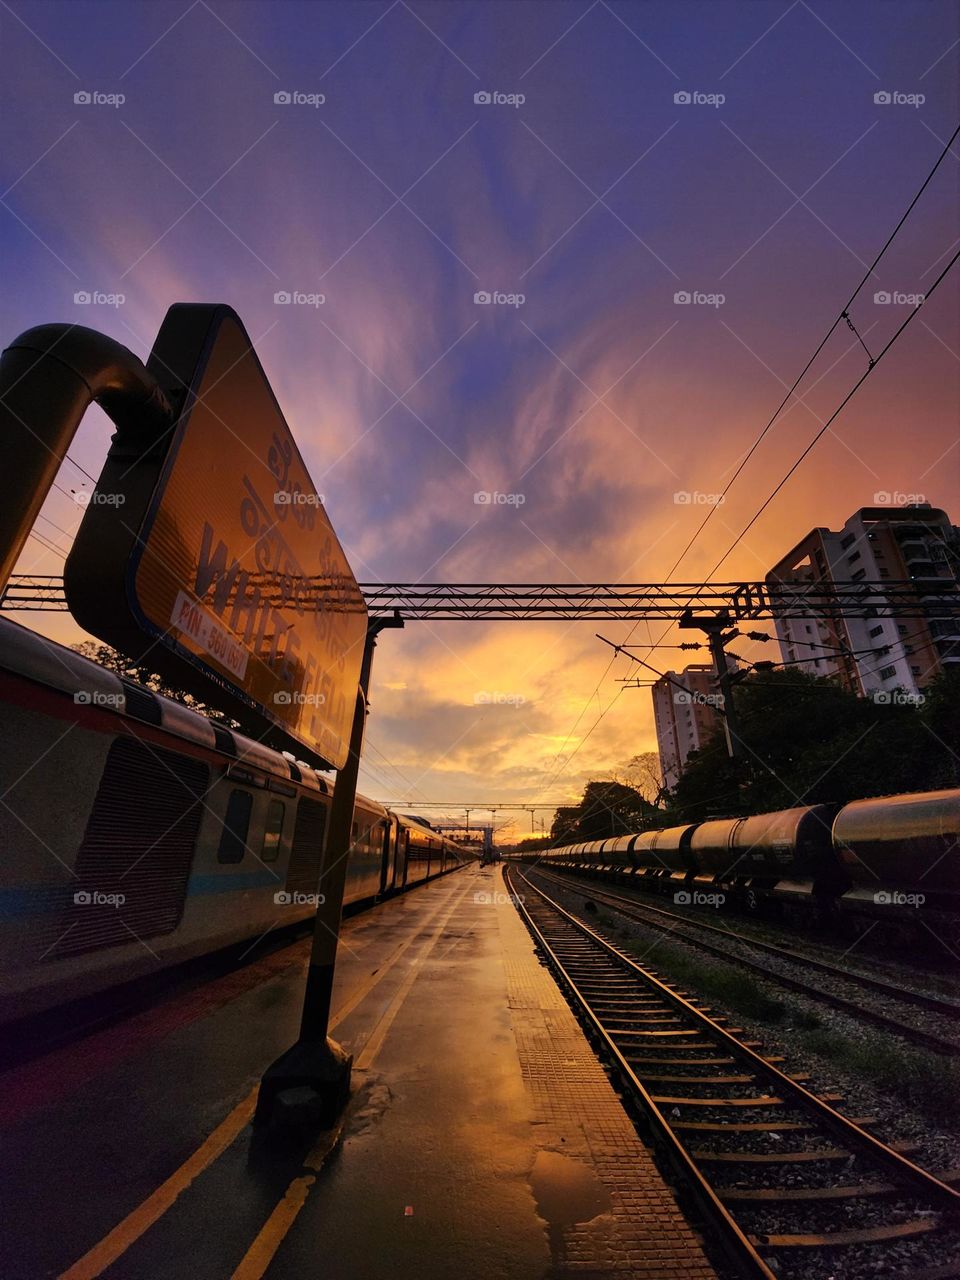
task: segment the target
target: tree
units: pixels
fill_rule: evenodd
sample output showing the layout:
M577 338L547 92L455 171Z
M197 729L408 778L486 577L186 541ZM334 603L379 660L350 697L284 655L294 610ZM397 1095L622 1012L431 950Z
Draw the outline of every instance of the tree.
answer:
M960 703L960 675L947 671L932 682L920 708L897 690L882 700L857 696L832 680L812 677L796 670L779 670L751 676L736 685L734 693L745 750L743 761L729 761L722 732L718 732L700 751L691 754L668 802L675 821L701 821L711 816L757 813L815 803L846 803L853 799L954 785L960 752L960 731L957 726Z
M920 718L925 731L939 748L941 765L933 785L946 788L960 785L960 666L950 666L943 669L924 690L925 700L921 707Z
M658 752L648 751L634 756L626 763L616 780L634 788L654 807L661 807L666 793L665 782L662 771Z
M566 844L573 843L580 811L578 806L558 808L555 812L551 827L550 836L551 843L556 846L562 846Z
M556 811L551 829L551 844L558 845L588 841L640 831L654 824L659 812L639 791L616 779L588 782L579 806L561 808Z
M740 801L738 770L729 758L724 733L720 731L707 741L701 749L690 753L680 777L668 797L668 811L674 823L704 821L708 818L737 812Z
M528 837L521 840L513 847L515 852L535 852L552 847L554 842L550 837Z
M180 703L212 720L222 723L231 728L240 729L239 722L231 719L215 708L198 700L192 695L170 685L146 663L135 663L110 646L94 641L86 641L70 646L74 652L121 677L142 685L152 692Z

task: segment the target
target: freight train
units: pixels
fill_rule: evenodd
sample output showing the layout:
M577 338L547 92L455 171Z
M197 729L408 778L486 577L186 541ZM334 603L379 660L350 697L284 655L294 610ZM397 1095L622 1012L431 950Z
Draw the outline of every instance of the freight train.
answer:
M41 1014L69 1002L84 1000L164 969L307 919L314 913L333 783L309 767L5 619L0 619L0 1022ZM356 798L344 904L371 900L460 867L468 860L465 851L422 822L360 797Z
M707 821L551 849L530 857L547 865L606 876L672 895L678 904L720 906L786 916L802 922L816 921L860 933L883 925L881 932L912 938L939 938L945 946L956 946L960 929L960 789L862 799L845 805L818 804L747 817Z

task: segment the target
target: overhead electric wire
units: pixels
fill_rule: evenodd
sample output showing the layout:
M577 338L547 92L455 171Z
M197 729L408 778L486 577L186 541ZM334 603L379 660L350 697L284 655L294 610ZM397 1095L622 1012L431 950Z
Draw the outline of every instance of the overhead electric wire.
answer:
M899 637L887 646L888 651L894 647L899 646L905 651L893 661L908 659L931 649L939 649L939 642L934 638L925 644L913 647L908 651L906 646L910 641L903 637ZM877 666L871 670L860 672L861 679L879 673L881 667ZM891 655L888 653L883 656L889 659ZM884 663L881 658L882 665L889 665Z
M744 527L724 554L711 570L709 577L724 563L742 538L756 522L825 433L850 400L876 368L885 355L919 312L924 303L919 303L908 315L863 374L850 390L835 410L800 454L768 496L752 518ZM930 297L960 257L959 249L925 294L925 300Z
M38 517L48 523L56 530L72 540L76 534L65 529L47 516L42 511L38 513Z
M739 465L721 494L721 498L725 497L771 428L805 376L841 322L845 320L849 309L883 257L936 173L960 133L959 124L893 230L813 353ZM709 508L702 522L681 553L667 577L668 581L721 504L719 500L715 505Z
M27 536L33 538L48 550L53 552L65 559L68 553L41 534L32 529Z
M426 799L421 788L407 777L399 767L392 763L386 755L367 737L364 744L374 751L386 767L392 770L403 782L410 792L420 792L420 802ZM414 798L404 803L415 803ZM383 766L378 766L379 771Z
M958 125L888 238L777 408L741 462L725 488L722 497L726 495L782 411L840 323L845 319L848 309L856 298L910 215L960 133ZM831 417L757 513L708 576L707 580L731 553L740 538L752 526L817 442L825 431L916 313L915 310L901 326ZM546 785L551 785L579 751L623 692L622 688L601 713L563 765L551 774ZM667 575L665 582L669 581L719 506L719 502L712 506ZM616 660L615 653L601 676L595 689L588 699L564 742L561 752L605 680ZM930 295L956 261L956 254L925 296ZM626 639L630 639L639 624L639 620L632 625ZM669 625L658 639L657 644L670 632Z
M95 485L97 484L97 480L68 454L65 455L65 460L68 461L88 479Z
M609 645L618 653L623 653L633 661L653 672L661 679L665 679L671 684L690 696L695 692L692 691L671 673L660 671L647 662L626 651L622 645L618 645L597 634L597 638ZM726 718L726 712L720 705L712 708L720 715Z

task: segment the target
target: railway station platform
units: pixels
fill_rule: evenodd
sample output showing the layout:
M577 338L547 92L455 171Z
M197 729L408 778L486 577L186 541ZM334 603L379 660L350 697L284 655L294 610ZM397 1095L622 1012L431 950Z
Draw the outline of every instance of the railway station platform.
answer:
M335 1036L354 1056L353 1094L339 1132L308 1145L261 1140L250 1127L260 1073L295 1037L309 946L303 939L4 1074L0 1136L5 1234L0 1269L7 1279L232 1280L319 1278L331 1280L524 1280L637 1276L650 1280L708 1280L713 1272L549 973L505 890L501 868L471 866L346 921L342 933L334 998Z

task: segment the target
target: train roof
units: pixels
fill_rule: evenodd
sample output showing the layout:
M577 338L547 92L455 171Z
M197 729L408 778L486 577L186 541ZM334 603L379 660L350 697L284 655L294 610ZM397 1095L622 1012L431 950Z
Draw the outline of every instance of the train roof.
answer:
M835 818L833 828L834 839L839 842L877 837L887 842L906 837L960 835L960 789L945 789L931 792L912 793L853 801L842 808Z
M333 782L304 761L296 760L214 720L199 711L115 673L69 648L8 619L0 616L0 668L73 697L78 706L95 704L116 714L155 725L180 738L232 757L238 766L244 766L294 782L325 795L333 794ZM390 813L380 803L358 793L357 803L383 817Z
M649 845L643 846L659 850L679 850L689 836L695 829L698 824L692 823L687 823L667 828L663 828L645 834L652 837Z
M801 837L806 840L817 839L828 839L832 820L838 805L816 804L749 816L739 820L733 838L736 847L749 846L754 848L796 843Z
M629 850L633 842L636 838L636 834L630 834L608 839L604 842L603 853L615 852L625 852Z

